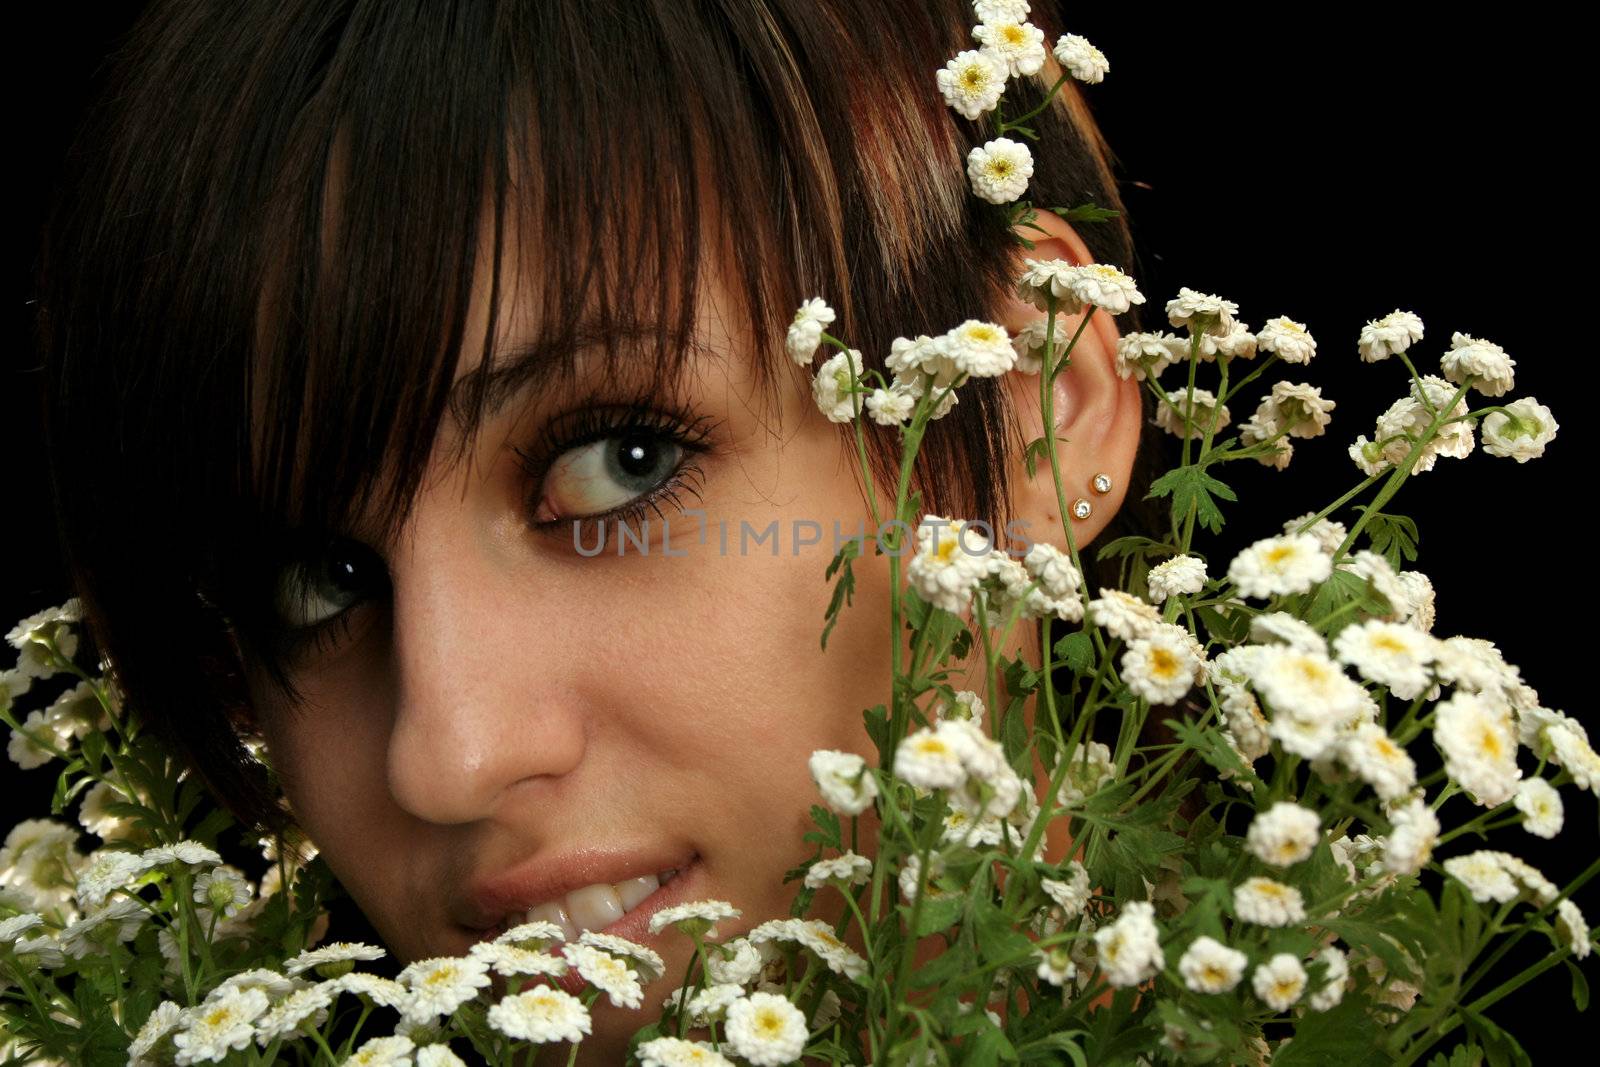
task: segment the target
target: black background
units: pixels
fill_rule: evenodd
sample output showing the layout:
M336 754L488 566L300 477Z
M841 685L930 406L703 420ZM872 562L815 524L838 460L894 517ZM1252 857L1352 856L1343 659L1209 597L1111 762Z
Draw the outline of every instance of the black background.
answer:
M1590 380L1589 212L1577 193L1588 172L1576 157L1593 123L1577 81L1579 33L1533 7L1450 9L1449 21L1380 6L1272 7L1266 17L1202 7L1083 5L1071 27L1105 49L1112 72L1088 97L1114 150L1141 260L1133 271L1155 312L1182 285L1236 299L1248 325L1283 313L1307 324L1320 343L1316 359L1288 376L1318 385L1338 402L1329 439L1301 443L1287 472L1235 466L1223 474L1251 505L1234 513L1212 570L1242 543L1277 532L1283 520L1328 504L1359 478L1343 450L1406 386L1399 362L1363 365L1354 345L1362 323L1399 307L1422 315L1428 335L1413 353L1422 372L1434 372L1454 330L1500 342L1518 363L1515 396L1533 395L1552 408L1563 428L1544 458L1522 465L1477 451L1465 461L1443 460L1390 506L1421 526L1421 568L1439 589L1437 632L1492 638L1549 705L1584 718L1598 739L1573 608L1592 596L1586 496L1591 486L1585 407ZM24 35L14 195L22 215L13 356L0 378L11 477L0 499L12 544L0 581L4 624L67 596L49 516L32 347L31 276L42 213L97 64L131 16L84 18L70 5L48 5ZM1522 1035L1535 1056L1578 1032L1564 971L1558 968L1491 1013ZM1520 834L1498 841L1563 882L1597 852L1594 797L1566 789L1567 828L1555 844ZM14 819L44 807L50 782L43 772L24 777L9 762L0 773L24 786ZM1600 918L1593 891L1578 896L1592 922ZM1236 421L1252 410L1254 395L1234 408Z

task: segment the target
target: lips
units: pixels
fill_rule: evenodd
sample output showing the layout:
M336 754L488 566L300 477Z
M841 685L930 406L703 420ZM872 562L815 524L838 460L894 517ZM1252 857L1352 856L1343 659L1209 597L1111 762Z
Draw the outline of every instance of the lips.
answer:
M481 935L494 935L524 921L546 920L557 924L570 941L584 930L607 931L620 924L633 927L632 919L646 906L652 912L670 895L678 893L683 876L698 860L694 852L656 849L619 851L588 850L546 859L538 856L497 875L477 881L454 909L458 922Z

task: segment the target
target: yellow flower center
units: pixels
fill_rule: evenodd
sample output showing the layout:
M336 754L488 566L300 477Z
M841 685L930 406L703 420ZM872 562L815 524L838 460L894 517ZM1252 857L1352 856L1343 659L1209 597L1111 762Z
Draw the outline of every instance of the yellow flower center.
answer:
M1278 545L1268 550L1266 554L1267 562L1274 565L1280 564L1296 555L1296 549L1290 545Z
M1014 46L1019 46L1025 43L1026 38L1024 33L1019 25L1013 23L1002 28L1001 35L1007 44Z
M975 64L965 68L961 75L961 83L965 89L975 91L983 88L987 80L981 67Z
M783 1034L784 1020L775 1010L768 1008L762 1008L756 1014L753 1020L754 1028L761 1037L768 1039L775 1039Z
M1384 651L1399 654L1407 652L1408 648L1404 643L1391 634L1383 633L1376 636L1372 642L1374 648Z
M1156 648L1150 658L1150 665L1151 673L1161 678L1172 678L1178 674L1179 666L1179 661L1169 650L1162 648Z

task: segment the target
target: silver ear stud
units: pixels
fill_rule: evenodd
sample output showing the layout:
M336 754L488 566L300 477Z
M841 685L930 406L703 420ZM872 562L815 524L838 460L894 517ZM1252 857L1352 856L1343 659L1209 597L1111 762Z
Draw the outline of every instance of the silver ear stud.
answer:
M1092 480L1092 487L1095 492L1102 495L1110 493L1113 485L1111 477L1107 474L1103 473L1096 473Z
M1078 498L1071 506L1071 511L1074 518L1080 520L1086 520L1092 515L1092 506L1088 499L1082 498Z

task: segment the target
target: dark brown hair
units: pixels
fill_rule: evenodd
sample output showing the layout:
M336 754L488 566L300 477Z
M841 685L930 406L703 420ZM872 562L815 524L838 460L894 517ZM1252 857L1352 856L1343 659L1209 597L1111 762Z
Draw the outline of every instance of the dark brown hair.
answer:
M743 269L738 275L767 390L794 387L780 346L784 326L801 298L822 294L840 312L836 329L880 368L894 336L941 332L992 305L1010 284L1015 244L1002 210L969 195L962 163L983 132L944 106L933 73L970 42L971 10L964 0L489 0L471 4L423 0L156 0L110 58L104 91L80 131L46 236L38 289L49 454L62 544L93 637L146 722L182 751L236 815L264 826L280 822L272 785L229 721L248 716L248 675L260 669L289 691L270 610L272 577L292 544L345 531L355 515L377 516L386 536L400 527L427 464L461 353L476 345L495 361L491 338L466 335L475 254L485 236L536 250L543 373L569 376L579 347L599 341L667 381L689 346L707 192ZM920 486L927 509L1003 521L1017 436L996 381L976 380L927 440ZM1104 143L1072 86L1037 122L1035 203L1121 208ZM1096 260L1132 268L1128 228L1121 219L1078 227ZM881 475L893 470L894 435L873 431L870 456ZM1054 64L1010 93L1024 109L1039 102ZM450 411L472 437L484 396ZM1061 20L1037 3L1032 18L1054 41ZM505 300L497 262L490 292ZM1105 537L1136 523L1123 513Z

